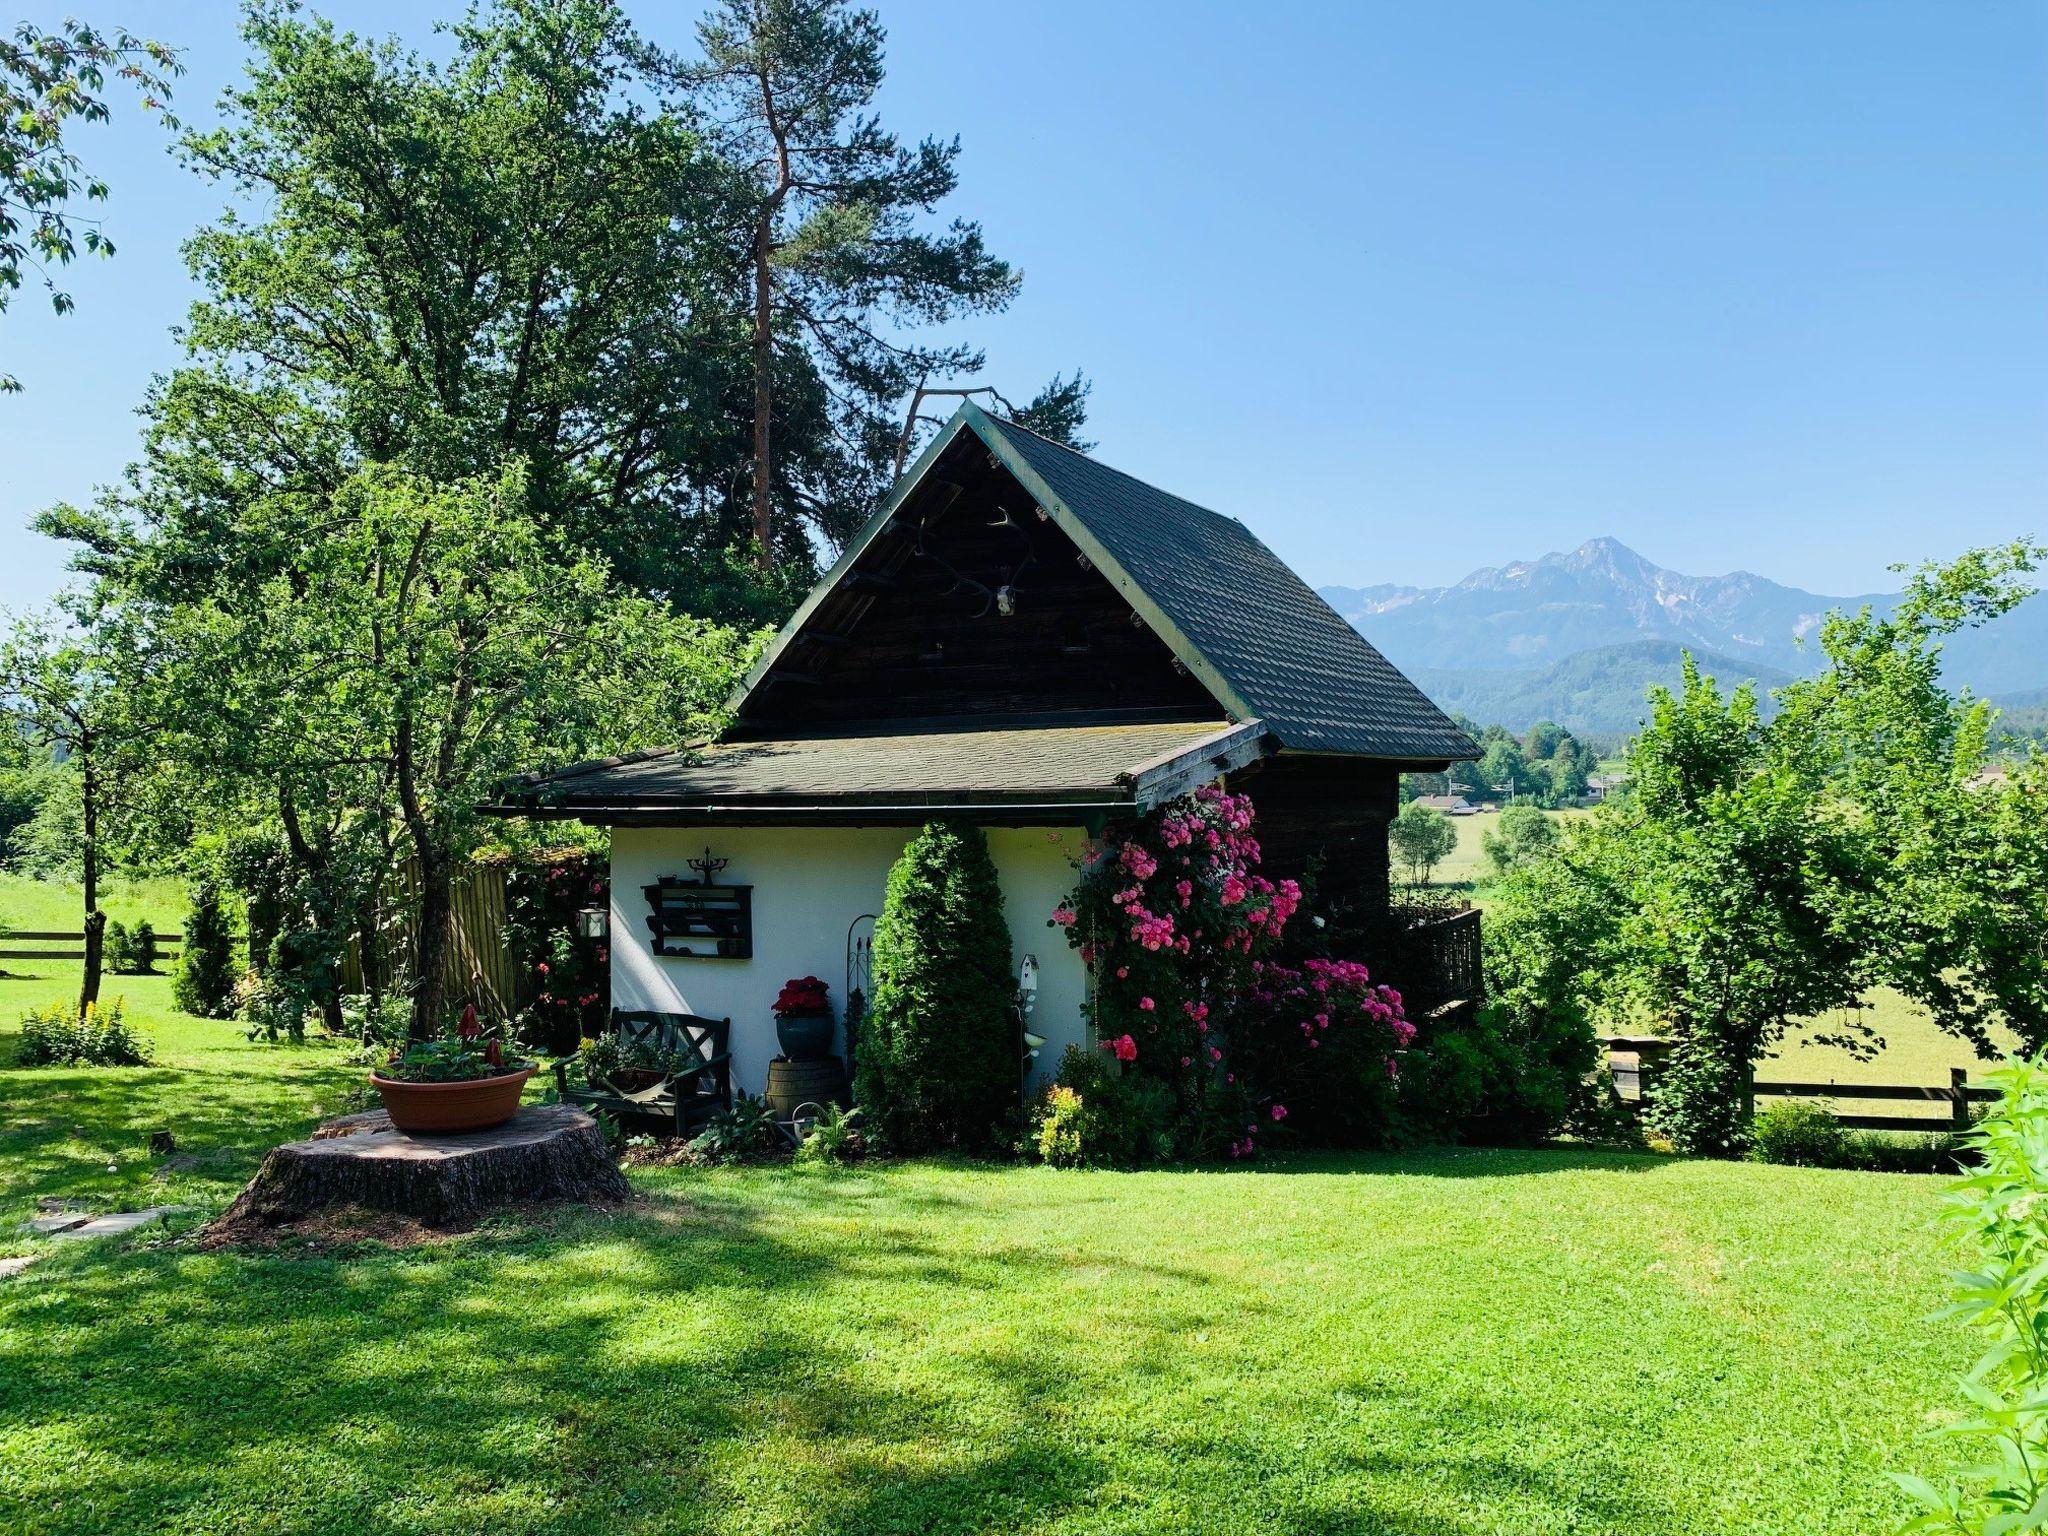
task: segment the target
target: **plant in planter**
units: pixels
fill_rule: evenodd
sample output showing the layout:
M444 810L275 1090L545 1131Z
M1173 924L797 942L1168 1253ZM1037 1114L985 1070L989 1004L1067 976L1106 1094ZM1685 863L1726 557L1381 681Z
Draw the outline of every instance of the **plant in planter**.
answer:
M774 1005L778 1039L786 1056L793 1060L811 1059L828 1054L832 1043L834 1024L827 996L827 984L813 975L786 981Z
M637 1093L697 1065L697 1059L683 1052L662 1049L656 1042L647 1039L627 1040L614 1030L581 1041L578 1054L587 1084L605 1084L625 1094Z
M382 1068L372 1071L372 1081L395 1128L410 1133L480 1130L499 1124L516 1114L524 1085L535 1069L531 1062L506 1062L500 1039L486 1035L473 1004L466 1007L456 1028L448 1037L415 1042L393 1053Z

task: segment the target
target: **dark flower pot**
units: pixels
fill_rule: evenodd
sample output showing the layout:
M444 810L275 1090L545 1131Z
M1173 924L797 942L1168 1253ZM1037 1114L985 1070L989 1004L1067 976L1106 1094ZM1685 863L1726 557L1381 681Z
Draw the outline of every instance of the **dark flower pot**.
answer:
M779 1042L784 1053L790 1060L805 1060L828 1054L833 1040L834 1022L830 1015L810 1015L792 1016L778 1015L776 1025Z

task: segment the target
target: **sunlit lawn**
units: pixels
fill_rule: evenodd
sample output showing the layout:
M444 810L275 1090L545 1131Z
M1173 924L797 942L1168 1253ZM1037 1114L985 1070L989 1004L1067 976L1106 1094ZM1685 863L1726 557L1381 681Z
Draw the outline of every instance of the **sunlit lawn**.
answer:
M411 1248L203 1250L187 1234L56 1246L13 1233L37 1195L83 1196L104 1207L191 1201L183 1229L226 1202L268 1146L347 1106L361 1078L337 1048L252 1046L234 1025L173 1014L163 977L110 982L156 1030L159 1066L98 1072L9 1069L18 1007L75 986L75 965L0 984L0 1251L49 1254L0 1290L0 1531L77 1536L136 1529L180 1533L984 1532L1775 1533L1865 1533L1889 1528L1900 1506L1882 1471L1934 1465L1916 1429L1972 1352L1962 1332L1929 1320L1952 1262L1935 1227L1939 1180L1689 1162L1618 1153L1466 1151L1270 1160L1257 1168L1126 1175L929 1163L849 1173L637 1171L626 1212L512 1213L468 1235ZM144 1142L160 1126L178 1137L179 1160L152 1159Z

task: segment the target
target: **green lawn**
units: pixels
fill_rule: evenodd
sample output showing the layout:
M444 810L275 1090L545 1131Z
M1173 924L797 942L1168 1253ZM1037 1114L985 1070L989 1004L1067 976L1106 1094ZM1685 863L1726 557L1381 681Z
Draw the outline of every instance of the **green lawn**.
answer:
M1917 1428L1973 1354L1969 1336L1929 1320L1952 1262L1935 1225L1941 1181L1585 1152L1449 1152L1272 1160L1252 1169L1120 1175L927 1163L839 1175L638 1169L626 1212L511 1213L468 1235L411 1248L211 1250L155 1232L91 1245L39 1245L50 1256L0 1288L0 1532L348 1533L797 1532L1637 1533L1866 1533L1889 1528L1902 1507L1881 1473L1936 1464ZM70 989L77 968L52 966L34 982L0 982L0 1253L39 1247L12 1230L38 1194L85 1195L101 1205L224 1204L266 1147L345 1107L361 1078L336 1048L251 1046L235 1026L176 1016L161 977L113 983L157 1030L160 1066L107 1072L8 1069L19 1006ZM150 1159L143 1141L158 1126L178 1135L181 1161Z

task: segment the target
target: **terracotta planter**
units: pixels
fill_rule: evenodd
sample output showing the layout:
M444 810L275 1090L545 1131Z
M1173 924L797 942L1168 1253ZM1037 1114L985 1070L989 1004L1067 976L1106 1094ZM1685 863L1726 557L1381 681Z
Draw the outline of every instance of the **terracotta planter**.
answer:
M819 1015L778 1015L776 1021L778 1040L785 1055L792 1060L805 1060L823 1056L830 1051L834 1033L834 1021L829 1014Z
M485 1129L505 1122L518 1110L523 1087L536 1069L531 1065L494 1077L472 1081L414 1083L389 1079L372 1072L372 1079L395 1129L412 1134L450 1133Z

